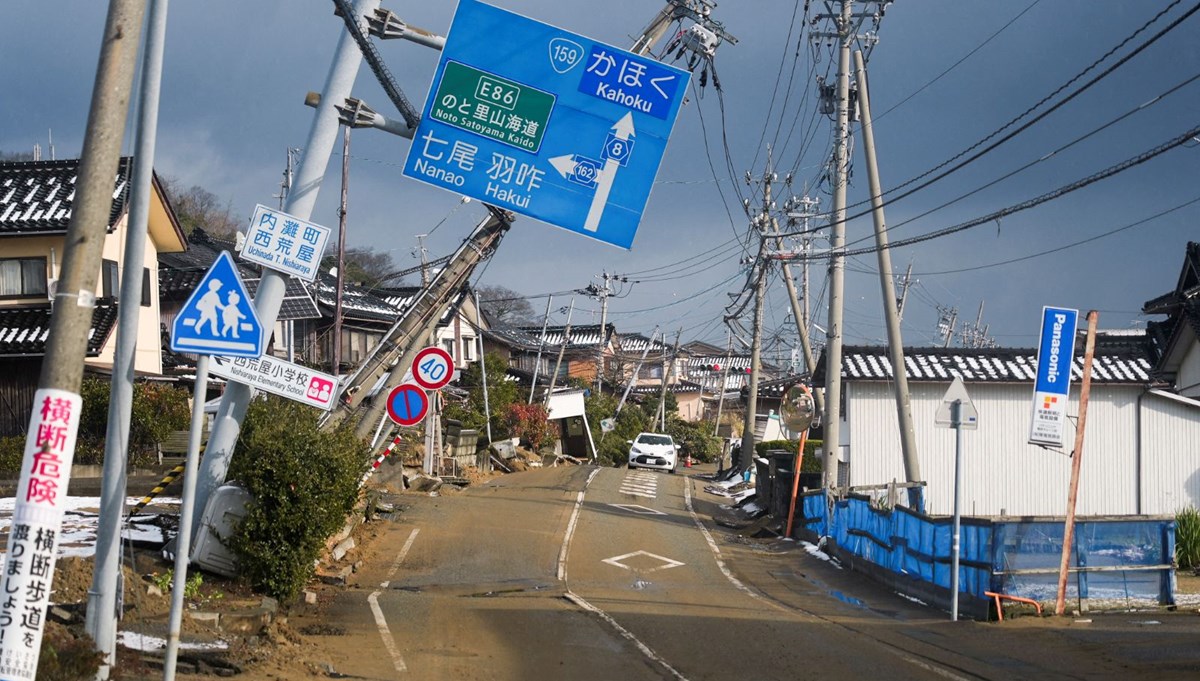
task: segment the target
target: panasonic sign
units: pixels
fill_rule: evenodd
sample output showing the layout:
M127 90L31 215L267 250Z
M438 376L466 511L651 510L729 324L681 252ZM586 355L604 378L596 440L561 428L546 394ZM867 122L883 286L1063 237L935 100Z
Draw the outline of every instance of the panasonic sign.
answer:
M1078 311L1073 309L1047 307L1043 308L1037 366L1037 375L1033 399L1029 440L1031 444L1062 447L1073 360Z

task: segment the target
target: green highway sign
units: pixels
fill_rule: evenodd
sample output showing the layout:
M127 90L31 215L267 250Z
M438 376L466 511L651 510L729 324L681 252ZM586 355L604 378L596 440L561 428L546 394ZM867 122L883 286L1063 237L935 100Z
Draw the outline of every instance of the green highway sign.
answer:
M429 114L432 118L452 126L490 138L525 151L538 153L556 99L553 94L453 61L447 61L443 76L436 90Z

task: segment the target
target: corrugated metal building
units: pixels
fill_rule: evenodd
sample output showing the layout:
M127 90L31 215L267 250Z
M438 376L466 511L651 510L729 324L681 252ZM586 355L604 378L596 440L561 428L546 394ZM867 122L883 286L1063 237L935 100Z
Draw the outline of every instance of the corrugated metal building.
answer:
M955 445L954 430L935 426L935 414L953 377L962 377L980 418L978 430L964 432L962 510L971 515L1062 515L1065 511L1071 463L1069 453L1027 444L1036 360L1036 349L906 349L906 364L921 476L927 483L927 510L940 514L952 512ZM1153 349L1142 332L1108 332L1097 339L1077 512L1088 515L1172 513L1182 506L1200 505L1200 402L1165 391L1153 376ZM844 350L842 447L838 455L840 480L853 486L904 481L890 362L885 347L848 347ZM1066 441L1073 442L1082 368L1082 355L1074 360ZM814 374L825 376L823 356Z

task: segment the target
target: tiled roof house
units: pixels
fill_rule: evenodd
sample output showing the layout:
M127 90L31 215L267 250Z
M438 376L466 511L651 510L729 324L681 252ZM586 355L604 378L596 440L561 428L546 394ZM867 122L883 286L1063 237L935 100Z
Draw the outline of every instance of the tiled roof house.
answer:
M63 256L66 232L72 212L79 159L51 161L0 162L0 435L20 434L26 426L46 346L51 309L49 296ZM162 374L161 339L159 321L158 271L153 265L160 254L182 252L187 243L157 176L153 180L144 271L127 274L123 267L132 159L122 158L114 182L113 197L103 249L103 261L96 279L97 301L88 337L86 366L93 371L112 372L119 285L122 276L140 276L142 283L142 313L139 322L135 372L140 375Z

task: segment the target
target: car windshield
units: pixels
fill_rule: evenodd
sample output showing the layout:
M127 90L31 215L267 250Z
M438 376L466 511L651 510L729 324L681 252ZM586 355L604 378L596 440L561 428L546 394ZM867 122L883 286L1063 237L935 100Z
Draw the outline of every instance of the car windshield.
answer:
M638 439L638 443L649 445L670 445L674 443L670 436L662 435L641 435Z

